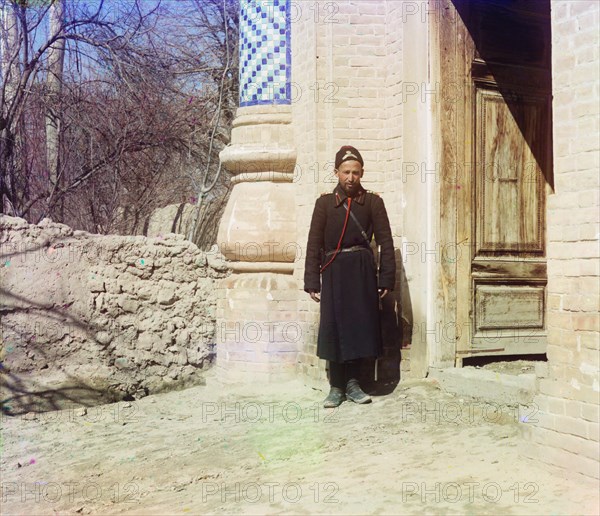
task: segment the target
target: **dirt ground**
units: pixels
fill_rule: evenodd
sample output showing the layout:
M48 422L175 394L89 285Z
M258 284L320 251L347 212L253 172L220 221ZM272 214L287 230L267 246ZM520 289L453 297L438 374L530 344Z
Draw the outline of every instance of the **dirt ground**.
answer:
M326 393L303 386L299 380L275 385L223 385L209 370L205 386L87 409L73 409L2 419L2 514L36 515L41 514L366 514L600 514L597 483L550 469L521 457L520 426L535 418L532 408L498 407L441 392L433 381L402 381L391 394L374 397L374 403L360 406L346 401L339 409L325 410L320 405Z

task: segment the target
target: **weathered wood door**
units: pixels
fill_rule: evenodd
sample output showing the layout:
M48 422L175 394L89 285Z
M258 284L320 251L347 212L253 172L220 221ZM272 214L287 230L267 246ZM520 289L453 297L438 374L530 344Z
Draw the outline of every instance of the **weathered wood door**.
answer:
M455 229L458 248L456 266L456 284L457 358L478 354L523 354L544 353L546 348L546 195L552 188L550 2L541 0L444 0L439 3L439 30L442 109L441 113L442 167L447 180L443 187L453 189L452 194L442 193L456 212Z

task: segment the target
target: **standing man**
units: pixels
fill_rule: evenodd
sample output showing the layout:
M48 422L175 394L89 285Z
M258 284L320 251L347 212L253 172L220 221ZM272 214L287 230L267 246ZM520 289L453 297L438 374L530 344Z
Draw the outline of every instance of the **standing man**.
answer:
M383 349L379 313L379 300L394 288L396 267L391 229L383 200L376 194L365 190L360 182L364 172L362 155L353 146L343 146L335 155L335 174L339 181L332 193L321 195L316 202L309 231L305 264L304 289L314 301L320 302L320 322L316 356L329 361L330 391L323 404L327 408L337 407L347 398L357 403L368 403L372 400L361 388L358 381L361 359L381 356ZM370 243L373 235L381 248L379 277Z

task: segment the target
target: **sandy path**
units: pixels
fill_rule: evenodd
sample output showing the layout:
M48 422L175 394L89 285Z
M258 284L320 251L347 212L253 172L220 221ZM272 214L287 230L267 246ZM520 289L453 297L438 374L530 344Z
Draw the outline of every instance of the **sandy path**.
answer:
M3 419L2 486L2 514L479 514L600 514L596 482L567 477L520 457L519 417L529 414L501 406L501 415L485 404L444 394L430 381L403 382L391 395L376 397L371 405L361 406L347 402L333 412L320 408L324 393L305 387L298 381L277 385L222 385L210 371L205 386L145 398L141 401L90 408L84 416L76 409L38 415L37 419L13 418Z

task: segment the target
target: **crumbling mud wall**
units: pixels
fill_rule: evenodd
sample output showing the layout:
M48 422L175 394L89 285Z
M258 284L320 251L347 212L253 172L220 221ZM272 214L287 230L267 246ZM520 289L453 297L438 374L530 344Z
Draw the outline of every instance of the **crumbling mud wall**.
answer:
M0 216L1 343L2 407L5 414L53 409L73 403L89 404L107 400L138 398L148 394L202 382L202 374L215 356L215 316L218 280L228 274L227 266L220 255L202 252L181 235L169 234L153 237L137 236L93 235L45 219L37 225L28 224L24 219Z

